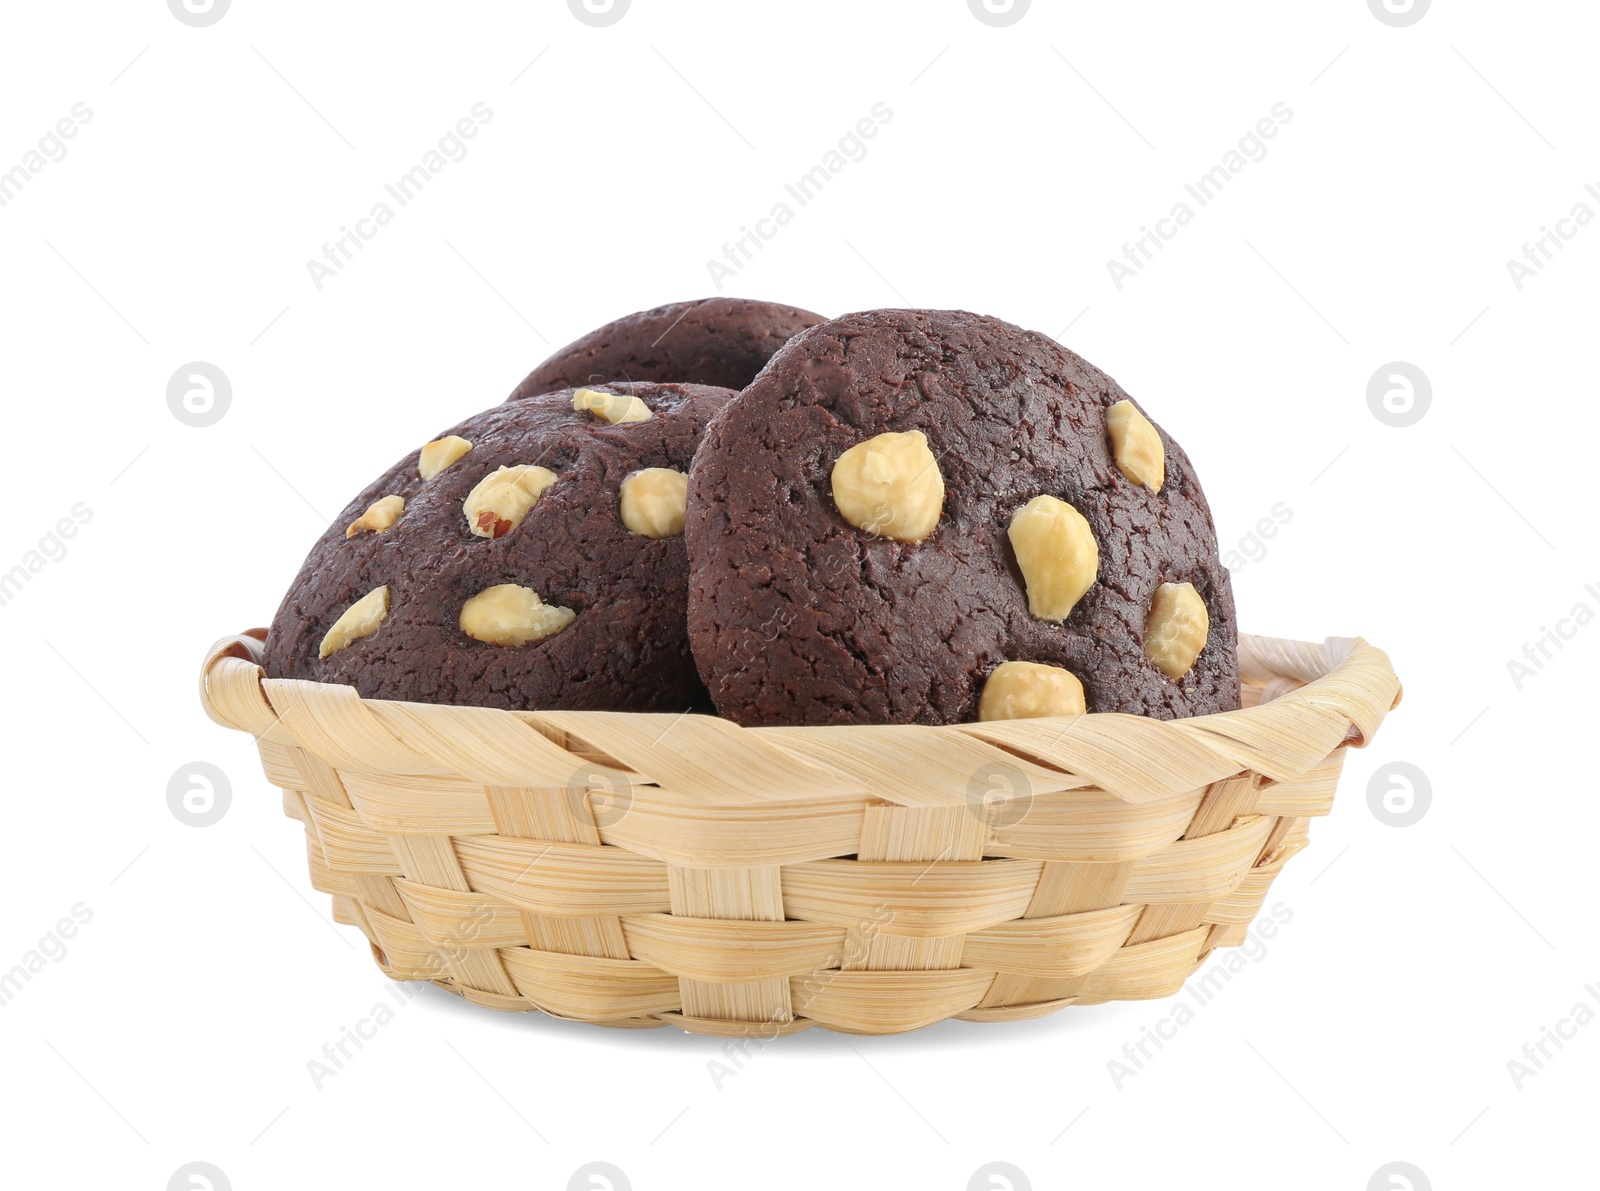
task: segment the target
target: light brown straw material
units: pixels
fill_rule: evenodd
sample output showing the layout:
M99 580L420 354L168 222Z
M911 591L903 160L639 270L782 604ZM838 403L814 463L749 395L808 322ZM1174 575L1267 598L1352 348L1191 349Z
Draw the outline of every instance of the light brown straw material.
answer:
M260 630L218 641L205 659L201 698L214 721L254 735L269 779L283 789L285 813L305 824L312 885L332 896L336 920L362 929L383 972L397 980L430 980L478 1004L620 1026L674 1025L703 1034L770 1037L817 1025L844 1032L891 1034L953 1017L987 1022L1036 1017L1067 1005L1170 996L1215 948L1239 945L1281 866L1306 844L1309 818L1329 813L1346 746L1364 746L1400 696L1387 655L1356 638L1316 645L1247 636L1241 642L1245 709L1171 723L1115 714L955 725L745 729L711 716L502 710L364 700L349 686L264 679Z

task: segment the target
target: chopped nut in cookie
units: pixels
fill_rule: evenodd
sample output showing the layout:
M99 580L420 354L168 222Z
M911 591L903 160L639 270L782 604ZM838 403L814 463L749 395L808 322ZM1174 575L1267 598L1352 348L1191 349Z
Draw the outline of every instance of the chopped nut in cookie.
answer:
M833 466L831 485L834 502L840 514L855 527L869 533L911 543L921 542L935 530L942 512L945 489L937 461L920 430L900 433L882 433L844 451Z
M1124 476L1131 481L1145 485L1153 492L1159 492L1165 480L1165 462L1164 445L1156 428L1131 401L1124 399L1111 406L1106 412L1106 422L1112 445L1115 462Z
M1089 523L1075 507L1050 495L1036 496L1013 515L1008 534L1025 581L1031 615L1042 620L1064 620L1096 580L1099 566L1099 549Z
M519 526L543 493L557 478L555 473L543 467L528 465L502 466L479 481L465 499L463 509L470 531L476 536L497 539Z
M430 442L422 448L419 460L419 475L424 480L430 480L456 462L473 448L473 443L459 436L451 435L444 438Z
M520 646L560 632L576 619L576 613L568 608L544 604L533 588L507 583L492 586L468 599L460 610L459 623L461 630L474 639L495 645Z
M1144 648L1148 657L1169 679L1178 680L1188 673L1204 648L1209 634L1209 614L1204 601L1194 586L1188 583L1164 583L1157 589L1145 631Z
M1084 688L1077 676L1059 666L1018 661L1006 661L996 667L985 682L979 701L978 720L985 721L1085 714L1086 708Z
M633 423L649 420L653 415L649 407L637 396L612 394L593 389L581 388L575 391L572 401L573 408L579 411L588 410L603 420L613 424Z
M632 532L649 538L658 539L682 535L685 522L688 478L685 473L668 468L652 467L629 474L621 483L619 509L622 522Z
M351 605L337 620L322 639L319 651L319 658L325 658L345 648L357 640L369 637L377 631L389 611L390 595L388 585L383 585L372 590Z
M402 497L392 494L383 497L369 506L360 518L350 524L346 530L346 538L352 538L364 531L379 533L383 533L393 526L403 512L405 503Z

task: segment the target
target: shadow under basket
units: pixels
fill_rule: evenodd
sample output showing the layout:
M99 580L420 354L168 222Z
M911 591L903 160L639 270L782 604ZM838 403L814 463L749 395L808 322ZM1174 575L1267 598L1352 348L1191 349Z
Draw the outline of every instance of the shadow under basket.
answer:
M205 658L201 698L213 720L254 736L269 780L283 788L285 812L305 825L312 886L332 896L335 921L360 928L389 978L431 981L480 1005L618 1026L674 1025L701 1034L771 1037L815 1026L875 1035L913 1030L952 1016L977 1022L1034 1018L1066 1006L1173 995L1215 948L1239 945L1283 864L1306 845L1309 819L1330 812L1346 746L1364 746L1400 696L1387 655L1356 638L1316 645L1247 636L1240 643L1245 708L1171 723L1114 714L954 725L746 729L712 716L587 712L519 712L362 699L350 686L264 678L261 630L220 640Z

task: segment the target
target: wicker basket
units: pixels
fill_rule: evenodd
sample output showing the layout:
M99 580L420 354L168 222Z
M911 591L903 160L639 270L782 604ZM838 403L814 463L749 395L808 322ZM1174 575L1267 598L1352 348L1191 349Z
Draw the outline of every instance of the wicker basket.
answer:
M200 689L212 719L255 736L268 778L284 790L285 813L305 824L312 885L333 897L335 920L362 929L383 972L396 980L430 980L478 1004L618 1026L674 1025L700 1034L771 1037L815 1026L870 1035L911 1030L951 1017L990 1022L1040 1016L1067 1005L1172 995L1214 948L1239 945L1280 868L1306 844L1309 818L1329 813L1346 746L1365 744L1400 695L1387 655L1357 639L1314 645L1247 636L1240 642L1246 709L1173 723L1109 714L951 726L744 729L715 717L583 712L523 712L365 700L348 686L264 679L260 631L221 640L207 655Z

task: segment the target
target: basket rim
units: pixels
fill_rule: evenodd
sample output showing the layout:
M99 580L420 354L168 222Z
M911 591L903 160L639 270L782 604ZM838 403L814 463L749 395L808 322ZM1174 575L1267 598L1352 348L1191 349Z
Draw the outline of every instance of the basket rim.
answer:
M199 681L202 706L215 723L251 734L257 742L297 746L339 771L430 776L490 785L573 786L575 758L585 785L627 782L635 798L654 795L759 816L762 808L856 802L868 796L906 805L937 806L969 801L975 775L1001 769L1039 793L1111 798L1130 805L1182 797L1224 778L1250 773L1263 785L1297 779L1340 748L1366 746L1402 692L1387 654L1359 638L1333 637L1320 644L1240 634L1240 660L1247 705L1237 710L1169 722L1118 713L949 725L871 725L745 728L717 716L603 711L525 711L367 699L347 685L267 678L261 664L267 630L257 628L219 639L206 653ZM736 778L717 776L731 766Z

